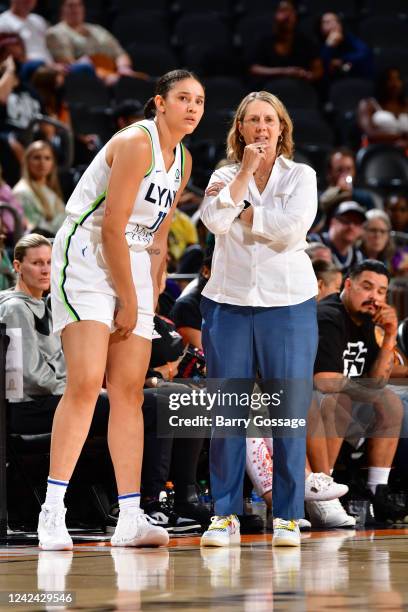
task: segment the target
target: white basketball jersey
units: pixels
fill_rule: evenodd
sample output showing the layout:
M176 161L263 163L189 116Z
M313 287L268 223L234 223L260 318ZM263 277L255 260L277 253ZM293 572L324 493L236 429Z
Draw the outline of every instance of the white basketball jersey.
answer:
M137 251L146 249L153 241L154 234L163 222L173 203L184 173L185 151L181 143L175 148L175 160L167 173L160 145L156 122L152 120L142 120L124 129L139 129L148 134L152 145L152 161L149 169L141 182L126 229L126 238L130 247ZM66 206L66 211L69 217L75 224L91 231L100 232L104 213L107 188L111 169L106 162L106 144L98 153L77 184ZM109 194L113 203L112 213L114 214L114 198Z

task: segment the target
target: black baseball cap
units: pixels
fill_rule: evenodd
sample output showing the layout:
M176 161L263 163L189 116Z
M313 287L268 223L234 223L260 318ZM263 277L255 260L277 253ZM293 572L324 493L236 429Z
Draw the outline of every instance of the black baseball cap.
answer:
M366 221L366 212L364 208L355 201L346 201L338 205L333 213L333 217L338 217L350 212L352 212L361 215L362 221Z

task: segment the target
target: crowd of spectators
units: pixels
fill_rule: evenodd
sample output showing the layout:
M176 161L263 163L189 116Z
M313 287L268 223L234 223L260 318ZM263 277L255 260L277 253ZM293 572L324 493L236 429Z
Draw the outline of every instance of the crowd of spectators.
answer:
M308 1L295 3L291 0L269 2L253 16L248 3L221 3L220 10L205 14L205 2L202 7L203 23L215 23L218 41L193 34L198 14L169 1L167 9L137 9L134 4L112 0L89 9L85 0L62 0L55 11L55 3L37 0L12 0L0 16L0 289L13 287L20 263L12 267L14 245L21 236L33 233L52 238L65 219L64 206L86 165L114 132L140 119L145 101L151 95L156 77L168 69L184 66L195 70L207 85L207 109L202 125L186 144L193 154L193 177L181 199L169 235L168 272L176 274L176 281L168 278L155 323L163 345L154 353L146 381L146 458L144 466L144 502L156 519L164 509L172 531L193 529L197 522L204 526L210 518L198 501L194 483L203 444L187 440L184 447L189 469L184 469L179 441L159 442L154 435L159 394L165 398L178 371L202 373L200 294L210 274L212 236L207 233L198 215L207 179L224 156L228 121L242 92L264 88L280 96L294 120L295 160L312 165L318 173L319 210L309 234L309 251L319 283L319 300L338 292L354 267L368 259L382 262L388 269L387 286L390 301L395 302L400 322L408 316L408 107L406 66L397 61L383 62L390 48L398 48L398 32L408 29L408 13L402 1L395 41L374 33L364 25L374 20L370 0L345 1L344 13L313 13ZM185 516L184 523L158 503L160 491L171 475L176 482L176 509ZM150 23L147 33L135 28L135 38L129 37L127 26ZM322 511L311 508L317 524L323 524ZM315 464L315 472L326 472L328 467ZM41 239L35 248L49 249Z

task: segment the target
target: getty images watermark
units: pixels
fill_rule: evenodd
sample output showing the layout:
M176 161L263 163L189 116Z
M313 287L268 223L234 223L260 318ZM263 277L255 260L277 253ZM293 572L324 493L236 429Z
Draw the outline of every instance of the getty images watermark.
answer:
M313 436L321 438L341 437L350 440L380 437L385 438L408 438L408 380L394 380L392 385L380 385L376 379L365 379L340 381L336 378L331 381L325 378L325 386L330 390L326 392L313 388L310 381L294 379L258 381L244 379L224 380L214 380L180 379L169 384L164 383L157 388L157 436L162 437L230 437L235 436L256 437L298 437Z
M158 420L158 435L166 437L172 435L176 437L206 437L212 435L223 437L235 436L260 437L270 436L272 428L279 437L292 436L294 431L305 434L306 420L305 415L296 414L296 411L288 409L287 402L288 388L271 387L253 390L246 380L216 382L207 380L206 387L197 385L187 386L178 384L175 390L159 401Z

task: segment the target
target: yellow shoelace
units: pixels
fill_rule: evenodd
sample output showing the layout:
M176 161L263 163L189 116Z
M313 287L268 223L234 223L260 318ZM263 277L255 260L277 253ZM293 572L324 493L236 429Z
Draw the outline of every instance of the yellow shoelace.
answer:
M279 519L278 520L276 526L277 529L285 529L291 531L296 531L296 523L294 520L286 521Z
M219 517L215 516L210 518L212 522L209 528L209 530L219 530L228 528L229 524L231 523L233 519L232 515L225 517Z

